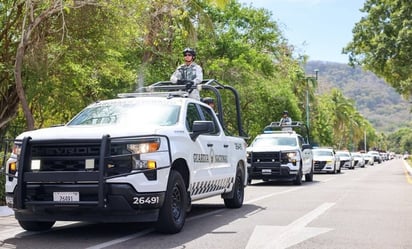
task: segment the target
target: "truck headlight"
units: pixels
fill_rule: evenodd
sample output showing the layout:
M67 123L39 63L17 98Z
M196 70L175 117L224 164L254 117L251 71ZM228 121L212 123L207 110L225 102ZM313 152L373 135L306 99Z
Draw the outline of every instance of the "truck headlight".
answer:
M142 154L154 152L158 151L160 147L160 139L149 139L151 140L147 140L140 142L138 142L127 144L127 148L132 154L133 161L132 164L132 170L149 169L156 169L157 165L156 161L152 160L142 160L140 156L140 154Z
M297 152L291 152L287 153L287 156L289 160L289 162L295 163L297 160Z
M160 147L160 140L156 139L151 141L139 143L127 144L127 149L134 154L141 154L153 152L157 151Z

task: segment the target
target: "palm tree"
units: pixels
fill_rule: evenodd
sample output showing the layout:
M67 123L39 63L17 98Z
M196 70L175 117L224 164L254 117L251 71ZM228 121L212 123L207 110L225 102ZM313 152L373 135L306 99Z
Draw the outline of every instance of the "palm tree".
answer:
M339 140L337 146L339 150L348 137L349 128L352 121L351 117L354 111L354 108L351 102L346 98L343 95L339 90L333 88L331 96L332 95L331 99L334 104L333 111L335 118L333 128L334 126L334 131L335 137Z

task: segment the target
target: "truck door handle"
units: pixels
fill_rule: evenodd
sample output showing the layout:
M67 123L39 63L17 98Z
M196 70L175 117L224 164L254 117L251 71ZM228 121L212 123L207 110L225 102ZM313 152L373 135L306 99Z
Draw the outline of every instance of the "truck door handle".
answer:
M207 147L213 147L213 144L207 144Z
M230 145L224 144L224 148L228 148L229 146Z

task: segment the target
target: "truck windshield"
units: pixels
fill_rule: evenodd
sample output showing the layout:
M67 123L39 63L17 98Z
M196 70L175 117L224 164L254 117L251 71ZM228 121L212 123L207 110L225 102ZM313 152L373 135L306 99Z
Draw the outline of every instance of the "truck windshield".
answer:
M112 124L121 125L129 125L144 126L149 125L168 126L176 124L179 118L180 106L178 105L166 105L159 103L140 103L136 104L135 102L130 103L120 102L109 102L106 104L99 104L88 107L82 111L73 119L68 124L69 126L84 125L114 125Z
M253 143L252 146L260 147L265 146L297 146L297 142L295 138L291 137L259 137L261 138L256 138Z
M333 153L331 151L319 150L313 150L312 153L313 151L313 155L318 156L333 156Z

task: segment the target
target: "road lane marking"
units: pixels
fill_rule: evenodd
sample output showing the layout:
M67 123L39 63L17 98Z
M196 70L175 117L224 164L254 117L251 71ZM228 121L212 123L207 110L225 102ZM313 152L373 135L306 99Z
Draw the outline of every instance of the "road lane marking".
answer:
M125 242L129 240L138 238L143 236L154 231L154 229L150 228L152 229L146 229L138 233L126 236L113 240L109 241L96 245L86 248L87 249L101 249L106 247L111 246ZM299 189L303 187L297 187L295 188L275 193L270 194L253 199L247 202L244 203L246 204L250 204L268 198L278 195L287 193L298 190ZM220 209L212 212L205 213L205 214L192 217L186 219L187 222L206 217L215 215L219 213L223 212L227 209Z
M287 190L266 195L253 199L244 203L245 204L250 204L255 203L261 200L265 199L278 195L285 194L291 192L296 191L302 188L303 187L297 187L295 188L294 188Z
M247 244L246 249L284 249L297 244L301 242L324 233L334 230L330 228L322 228L304 227L309 223L321 215L334 205L336 203L325 203L308 213L302 217L296 220L287 226L276 226L260 225L256 226Z
M126 236L116 239L109 241L96 245L86 248L87 249L101 249L110 246L122 243L129 240L138 238L143 236L154 231L153 227L149 229L142 230L141 232L140 232Z

